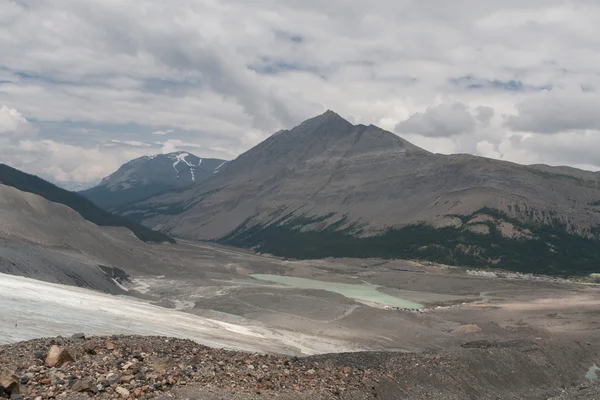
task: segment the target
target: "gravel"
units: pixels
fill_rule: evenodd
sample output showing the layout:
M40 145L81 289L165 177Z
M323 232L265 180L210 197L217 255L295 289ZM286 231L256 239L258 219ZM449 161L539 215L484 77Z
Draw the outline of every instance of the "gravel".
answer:
M350 390L364 390L372 382L386 378L374 370L327 365L301 358L237 352L208 348L192 341L162 337L114 336L108 337L40 339L0 346L0 369L13 373L20 382L20 396L24 399L38 399L65 398L75 393L91 395L101 398L146 399L169 393L176 388L199 385L203 388L216 389L221 393L272 394L314 392L330 394L336 396ZM46 366L45 357L51 347L56 345L65 346L75 360L52 368Z

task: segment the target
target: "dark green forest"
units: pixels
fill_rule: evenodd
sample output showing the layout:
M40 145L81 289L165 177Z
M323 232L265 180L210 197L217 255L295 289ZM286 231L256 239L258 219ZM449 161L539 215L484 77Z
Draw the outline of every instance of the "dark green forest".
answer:
M530 230L535 239L512 239L502 236L493 223L487 223L491 232L486 235L455 228L436 228L422 224L386 230L375 236L357 238L358 226L340 230L339 225L320 231L299 232L298 227L312 221L303 217L265 226L250 226L250 220L230 234L220 239L220 243L249 248L254 248L258 251L292 259L314 259L328 257L336 257L417 259L452 265L475 267L490 267L522 272L563 276L582 275L600 271L600 241L572 234L558 220L551 226L519 225ZM463 216L465 221L478 214L486 214L510 220L507 216L496 210L483 209L470 216Z

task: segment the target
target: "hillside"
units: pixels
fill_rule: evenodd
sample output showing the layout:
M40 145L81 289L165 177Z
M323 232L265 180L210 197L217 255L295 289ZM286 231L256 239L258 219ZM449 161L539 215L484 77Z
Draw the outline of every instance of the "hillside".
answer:
M460 265L490 266L527 271L564 274L598 271L600 267L600 174L563 167L528 166L467 155L446 155L432 154L376 126L354 125L329 110L324 114L306 121L294 129L278 132L232 161L224 172L190 188L164 193L143 201L119 208L118 212L156 229L184 238L213 240L292 258L349 257L413 258Z
M79 193L104 209L108 209L144 199L164 191L187 187L211 177L227 168L227 162L221 159L201 158L187 152L177 152L173 153L141 157L133 160L123 165L114 173L106 177L95 187L81 191Z
M20 191L38 195L51 202L62 204L70 208L87 220L99 226L122 227L127 228L141 240L148 242L169 242L174 243L173 239L162 233L154 231L139 224L101 209L97 206L87 199L77 194L60 188L36 176L27 174L4 164L0 164L0 184L10 186Z

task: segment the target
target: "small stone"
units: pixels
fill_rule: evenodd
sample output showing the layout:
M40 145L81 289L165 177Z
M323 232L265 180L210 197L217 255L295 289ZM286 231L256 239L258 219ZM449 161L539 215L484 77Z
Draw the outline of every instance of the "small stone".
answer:
M104 385L100 383L96 386L98 392L103 392L105 389Z
M107 349L110 350L114 350L115 348L115 347L114 343L113 343L109 341L107 341L106 346Z
M114 390L121 395L121 397L125 398L129 397L130 393L126 388L120 387L118 387Z
M89 343L85 343L83 347L84 352L91 355L95 355L96 353L96 347L93 342L87 342Z
M247 364L247 368L250 370L254 370L255 369L254 365L250 364L248 366Z
M120 379L120 378L117 374L113 373L109 373L108 375L107 373L106 380L110 383L108 384L113 384L119 381Z
M67 362L71 362L75 361L71 355L66 347L54 345L51 347L45 362L46 366L50 368L57 367L61 366Z
M85 338L85 334L83 333L76 333L72 335L71 338L77 340L84 340Z
M120 378L121 383L124 383L129 384L130 382L134 380L135 376L133 375L126 375Z
M306 372L308 375L313 375L317 372L313 369L311 369Z
M127 362L127 363L123 365L122 370L126 370L130 368L134 365L132 362Z
M94 393L94 394L98 392L98 388L94 385L94 383L91 378L86 378L76 381L74 384L71 388L72 391L77 392L85 392Z
M10 399L13 400L23 400L22 396L20 394L14 393L12 395L11 393Z

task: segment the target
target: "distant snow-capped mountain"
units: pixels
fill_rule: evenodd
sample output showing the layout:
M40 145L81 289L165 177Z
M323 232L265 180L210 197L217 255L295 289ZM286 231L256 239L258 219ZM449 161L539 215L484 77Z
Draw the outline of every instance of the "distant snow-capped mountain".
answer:
M120 167L117 171L103 179L97 186L78 192L101 207L108 209L131 202L140 200L163 191L186 187L204 180L223 170L227 167L228 161L219 159L205 158L200 158L188 152L176 152L172 153L141 157L128 162Z

